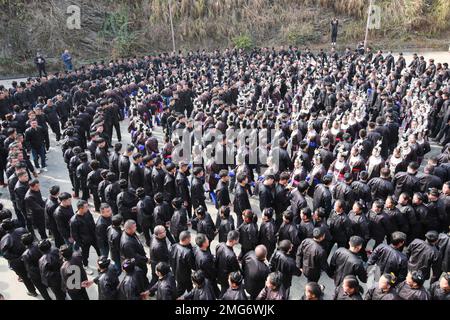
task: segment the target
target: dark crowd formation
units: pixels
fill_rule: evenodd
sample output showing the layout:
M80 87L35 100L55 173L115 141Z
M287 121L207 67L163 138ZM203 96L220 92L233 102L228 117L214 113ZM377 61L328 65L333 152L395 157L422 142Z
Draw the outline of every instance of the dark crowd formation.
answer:
M245 300L324 299L324 288L317 282L326 274L335 281L334 300L449 300L450 138L450 68L415 55L410 65L402 58L358 46L356 50L312 52L295 48L209 51L166 54L91 64L81 68L16 83L10 89L0 88L0 183L8 189L14 213L2 206L0 213L0 253L26 287L29 295L72 300L89 299L86 288L97 284L100 299L140 300L155 296L159 300ZM48 199L43 199L38 176L45 171L50 129L60 146L73 190L61 190L57 185L50 187ZM174 149L191 139L191 160L175 160ZM307 278L302 297L289 295L294 275ZM120 122L128 117L131 144L121 145ZM98 254L98 275L92 280L88 260L91 248ZM376 270L378 283L364 291L360 284L367 282L371 270ZM228 135L230 129L250 131L250 136L242 141ZM424 160L431 150L430 139L441 152ZM250 152L258 152L257 162L250 161ZM162 130L164 138L159 140L154 131ZM211 156L202 159L203 151L209 151ZM201 133L201 140L194 139L194 133ZM259 156L267 152L266 161Z

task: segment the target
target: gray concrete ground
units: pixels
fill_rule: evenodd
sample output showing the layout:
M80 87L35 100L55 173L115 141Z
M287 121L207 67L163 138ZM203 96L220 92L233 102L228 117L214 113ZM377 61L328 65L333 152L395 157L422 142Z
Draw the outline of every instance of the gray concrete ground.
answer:
M62 191L71 191L71 186L66 167L62 155L61 149L56 144L54 135L50 133L51 139L51 147L47 155L49 171L39 175L43 197L48 197L48 190L51 186L56 184L60 186ZM42 300L41 295L36 298L30 297L26 294L25 286L19 282L17 277L13 271L9 269L6 259L0 258L0 293L4 295L6 299L17 300ZM302 276L300 277L294 277L291 292L291 299L298 299L302 296L304 287L306 283L306 278ZM325 286L325 298L329 299L332 295L334 290L334 282L325 274L323 273L319 283ZM425 58L434 57L436 62L441 62L450 61L450 54L447 52L432 52L430 53L424 53ZM0 198L6 207L12 209L12 207L7 189L0 189ZM124 145L130 141L130 137L127 132L128 120L122 122L121 127ZM94 249L90 251L89 265L91 269L96 270L96 261L97 257ZM88 293L91 299L98 299L97 288L94 284L88 289ZM207 202L208 211L215 222L217 211L211 202ZM259 203L257 199L252 197L251 201L252 207L260 219ZM432 150L427 157L440 153L440 148L433 144ZM158 127L154 132L161 142L163 136L161 131ZM7 80L0 82L8 88L12 80ZM217 240L214 240L211 245L213 253L217 244ZM362 284L365 291L371 284L371 279L368 284ZM405 53L405 57L409 62L411 55ZM240 249L238 245L235 251L239 254ZM91 279L96 276L96 271L93 275L88 277ZM371 248L373 244L369 243L367 248ZM114 133L113 143L116 142ZM195 232L193 232L193 241L195 236ZM16 80L22 81L21 78ZM92 206L92 198L90 202ZM148 248L146 250L148 254Z

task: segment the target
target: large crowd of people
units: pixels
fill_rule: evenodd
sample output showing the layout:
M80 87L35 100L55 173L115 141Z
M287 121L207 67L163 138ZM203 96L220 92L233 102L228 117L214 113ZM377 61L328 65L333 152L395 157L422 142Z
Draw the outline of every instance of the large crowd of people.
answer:
M332 277L335 287L333 300L449 300L450 142L450 70L447 63L440 64L416 55L408 65L402 54L375 52L360 45L355 50L314 52L295 48L256 48L248 52L235 49L164 54L90 64L75 70L46 75L0 89L0 184L8 188L13 210L0 206L0 253L32 296L40 295L45 299L89 300L86 288L96 284L99 299L140 300L155 296L159 300L247 300L324 299L323 287L318 282L323 277ZM51 186L47 200L42 197L38 175L47 170L46 154L50 146L50 129L61 149L73 190L61 190L58 185ZM308 279L301 297L289 293L296 275ZM364 291L360 284L367 282L369 267L380 271L374 286ZM88 261L92 248L98 257L98 275L92 280ZM67 282L79 268L79 286ZM128 133L121 132L120 122L127 119ZM129 134L131 143L122 145L122 135ZM441 152L429 157L432 144ZM161 129L164 140L154 133Z

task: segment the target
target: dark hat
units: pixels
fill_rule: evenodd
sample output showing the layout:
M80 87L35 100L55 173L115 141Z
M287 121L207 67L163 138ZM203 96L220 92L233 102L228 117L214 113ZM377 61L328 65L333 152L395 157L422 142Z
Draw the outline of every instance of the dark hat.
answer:
M99 267L99 268L104 269L108 268L108 267L110 264L110 259L106 258L108 257L102 256L98 259L97 263Z

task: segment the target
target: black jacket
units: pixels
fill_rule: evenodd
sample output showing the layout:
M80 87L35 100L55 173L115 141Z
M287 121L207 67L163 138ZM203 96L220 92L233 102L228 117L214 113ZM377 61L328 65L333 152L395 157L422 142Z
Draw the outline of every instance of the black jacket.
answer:
M115 173L117 178L120 176L119 166L120 154L116 152L113 152L109 157L109 170L114 173Z
M354 211L349 211L348 217L350 221L352 231L352 235L361 237L361 238L365 240L366 242L370 240L370 231L369 226L370 222L369 221L364 213L358 215L353 212Z
M112 220L112 218L105 218L101 215L96 222L95 227L95 229L96 241L99 248L105 248L109 249L108 237L107 232L109 226L111 226Z
M388 273L393 273L397 278L398 283L406 279L408 268L406 255L402 252L389 245L382 243L375 248L372 253L369 257L368 261L368 265L372 265L376 264L380 269L381 274Z
M364 297L364 300L371 300L375 301L384 300L400 300L395 288L390 288L388 292L384 292L376 286L372 288L367 291Z
M106 186L105 191L105 199L112 209L114 215L118 213L117 198L119 194L121 191L120 187L117 181L115 182L110 184Z
M205 277L211 281L211 282L215 282L217 275L217 271L215 267L215 258L212 254L208 248L206 251L204 251L197 247L194 248L195 270L201 270L205 273Z
M175 176L169 173L168 172L165 176L164 183L163 192L164 200L168 203L170 204L172 200L176 197L177 194L175 180Z
M191 196L192 206L194 209L199 207L200 205L205 207L206 209L205 200L206 200L204 186L203 188L204 181L198 177L194 177L190 188Z
M345 211L349 211L352 207L355 200L355 194L351 186L344 182L340 182L335 185L335 186L332 191L332 193L334 200L340 200L344 202L344 209Z
M124 155L120 155L118 164L119 174L119 179L124 179L128 181L128 177L130 168L130 160L128 156Z
M291 204L290 192L288 188L279 184L275 187L275 189L274 208L276 215L277 219L281 219L282 214L284 213Z
M349 240L352 235L352 228L351 223L349 219L345 213L339 214L333 211L327 223L334 241L343 244L347 244Z
M171 220L170 214L171 214L169 205L165 202L161 204L156 206L153 212L153 216L154 226L156 226L160 225L165 226L167 222Z
M69 239L71 237L71 233L70 222L73 215L74 217L74 210L73 212L72 206L68 207L58 206L55 211L54 213L54 217L56 222L57 228L61 236L65 239Z
M150 289L148 280L144 272L140 268L136 266L134 271L127 274L125 276L118 286L118 290L119 300L140 300L141 298L140 294Z
M215 264L217 272L217 279L219 284L224 285L228 285L228 275L232 272L239 271L240 269L237 257L233 250L233 248L226 245L226 243L219 243L216 247L216 264Z
M96 228L94 220L92 215L89 211L82 216L77 214L73 215L70 221L70 226L71 236L77 244L81 246L85 245L94 244L96 243Z
M221 180L219 180L215 191L217 199L216 208L219 208L223 206L228 206L231 202L228 187L228 183L226 183Z
M129 181L129 186L135 190L140 187L144 187L144 169L139 166L139 164L131 163L129 169L129 175L128 173Z
M26 249L24 245L22 244L21 240L21 236L27 233L27 230L24 228L17 228L3 236L0 242L0 251L3 257L10 262L20 261L22 255Z
M120 213L123 217L125 222L127 220L135 217L135 212L134 214L133 209L137 204L139 199L137 197L135 193L133 190L128 188L129 189L123 190L118 194L117 199L117 203L118 213Z
M187 212L185 208L181 208L181 209L175 211L170 221L170 231L175 238L178 239L179 234L183 231L189 230L188 229L188 224L187 226L188 221Z
M397 292L401 300L429 300L429 295L425 288L423 286L420 288L415 289L410 287L406 282L405 280L397 286Z
M383 211L378 214L371 210L368 213L369 226L370 232L370 237L378 243L383 243L385 236L390 236L395 230L395 226L391 222L390 217Z
M227 290L222 297L221 300L227 300L231 301L242 300L248 300L244 290L244 286L242 285L241 284L238 288L234 289L230 287Z
M394 186L390 180L379 177L375 177L377 178L372 178L368 183L369 188L370 186L372 199L374 201L378 200L382 200L384 201L388 196L393 194L394 190Z
M62 264L60 259L59 250L53 247L48 253L44 253L39 260L39 267L41 278L42 284L48 287L57 287L61 286L61 279L60 268Z
M294 258L290 257L285 253L279 250L277 250L271 258L270 263L270 268L272 272L280 271L281 273L283 288L286 289L290 288L292 283L292 278L294 275L298 276L302 275L300 271L297 267Z
M144 188L145 194L153 198L154 195L152 177L152 172L153 168L151 167L144 167Z
M182 296L184 300L207 300L205 301L215 300L214 290L213 289L208 279L205 279L205 283L203 287L200 288L198 287L193 288L191 291L186 293Z
M266 208L273 208L274 204L274 197L273 188L265 185L261 184L259 191L259 201L260 209L261 211L265 209Z
M33 219L33 223L38 223L38 221L42 223L46 222L45 221L45 203L43 199L40 191L33 191L30 189L26 192L25 199L25 208L26 206L27 215Z
M425 279L430 279L430 270L433 269L433 279L437 280L437 277L439 277L440 266L439 265L439 252L438 248L434 245L429 244L428 242L420 239L416 239L412 241L406 249L406 254L408 258L408 271L421 271Z
M99 167L103 169L109 169L109 159L108 150L105 148L103 148L97 147L95 153L95 158L98 162L99 160Z
M41 278L39 266L39 260L42 256L41 252L36 244L33 244L30 246L23 252L22 257L27 273L30 278L33 282L39 283L41 280Z
M265 281L270 272L269 266L266 262L258 260L256 256L254 251L249 251L243 256L242 261L242 267L243 271L244 281L245 288L251 297L255 298L261 291L265 285Z
M242 212L247 209L251 209L251 207L248 194L247 189L238 184L239 185L236 185L234 197L233 202L233 209L237 216L242 216Z
M445 292L444 290L440 288L439 281L437 281L431 285L429 292L430 296L430 300L436 300L449 301L450 299L450 291Z
M188 178L187 178L185 173L183 173L180 171L178 171L175 181L176 189L176 193L177 197L179 197L185 202L191 203L191 198L189 190L189 183Z
M153 199L149 196L147 194L144 198L139 200L136 206L137 208L137 223L142 226L145 225L150 226L148 227L153 228L153 214L154 208L155 208Z
M209 213L205 213L205 217L201 220L197 218L197 217L191 220L192 226L193 229L197 231L197 233L201 233L206 235L209 240L210 241L211 241L215 238L215 234L216 228L214 223Z
M152 236L152 237L149 250L150 258L151 263L155 265L160 262L164 262L169 263L170 259L169 247L168 247L166 238L162 239L159 239L154 236Z
M119 280L117 274L117 272L113 265L110 265L105 272L100 272L97 277L95 277L93 281L97 284L98 288L98 300L118 300L118 292L117 288L119 284Z
M303 274L309 279L319 279L322 271L328 272L328 263L327 261L328 255L326 251L321 244L316 241L312 239L303 240L298 249L296 257L296 264L299 269L303 269Z
M260 225L259 236L258 244L262 244L262 245L266 246L267 252L267 259L270 259L276 247L277 240L276 233L276 228L275 224L273 220L271 220L267 222L264 222Z
M315 210L320 207L324 208L326 213L327 218L330 214L332 209L332 195L330 189L326 186L322 184L318 184L320 185L317 185L314 192L313 201L313 210Z
M122 234L122 231L120 227L115 227L111 225L111 226L108 227L107 231L107 235L108 243L111 255L111 258L115 261L119 261L120 259L120 242Z
M394 194L397 200L401 193L405 192L412 196L414 192L419 192L420 190L420 184L418 179L415 175L405 172L400 172L395 175L393 182L395 186Z
M156 192L162 192L164 187L165 173L163 169L159 169L155 167L154 167L152 171L152 176L153 190Z
M247 252L251 250L254 250L255 248L258 244L259 236L258 227L256 223L255 222L251 222L249 223L243 222L237 229L240 235L239 240L240 245L241 243L241 251Z
M158 301L163 300L174 300L177 298L177 294L175 278L172 272L170 272L161 279L158 279L158 281L153 287L150 291L153 292L156 290L156 298Z
M42 127L38 126L34 129L30 127L26 130L25 131L25 137L24 141L27 148L28 149L32 148L33 149L40 149L42 146L49 147L49 142L45 131Z
M227 236L229 232L230 231L235 230L235 228L234 221L232 216L228 216L230 217L227 219L221 219L219 225L217 229L218 233L218 241L221 242L226 242L227 240Z
M130 235L123 231L120 241L120 253L122 261L126 259L130 259L134 258L136 262L136 265L143 269L146 269L146 264L148 260L143 246L136 235Z
M358 277L360 281L365 283L367 280L367 273L364 267L362 259L358 255L353 253L349 250L341 247L337 249L331 259L330 264L328 275L333 278L336 286L340 286L342 283L345 276L349 275L353 275Z
M185 284L191 282L191 273L195 268L195 260L192 248L191 246L183 246L178 243L172 244L170 255L170 264L176 280L178 284Z

